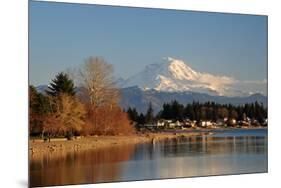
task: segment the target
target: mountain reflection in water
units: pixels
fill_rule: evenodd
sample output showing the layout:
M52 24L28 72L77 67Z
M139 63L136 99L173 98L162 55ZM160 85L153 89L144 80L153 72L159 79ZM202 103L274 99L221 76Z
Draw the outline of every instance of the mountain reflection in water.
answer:
M76 184L105 182L138 180L164 178L189 177L197 176L218 175L263 172L267 172L267 130L263 130L255 131L247 130L247 132L241 130L236 132L220 133L212 135L192 136L194 137L164 140L155 144L145 144L118 146L104 149L89 151L82 151L70 153L54 153L47 155L35 156L31 157L30 168L30 182L32 186L42 186L55 185Z

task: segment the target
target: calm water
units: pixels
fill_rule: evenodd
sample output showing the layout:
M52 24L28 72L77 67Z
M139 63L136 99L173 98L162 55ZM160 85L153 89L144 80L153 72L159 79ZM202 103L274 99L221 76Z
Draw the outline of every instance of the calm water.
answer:
M76 184L106 182L151 179L186 177L218 175L263 172L267 172L267 130L236 130L217 132L216 134L204 136L198 136L182 139L167 140L154 144L148 144L130 145L99 150L73 153L61 153L56 156L52 154L41 156L31 157L30 170L30 182L32 186L42 186L55 185Z

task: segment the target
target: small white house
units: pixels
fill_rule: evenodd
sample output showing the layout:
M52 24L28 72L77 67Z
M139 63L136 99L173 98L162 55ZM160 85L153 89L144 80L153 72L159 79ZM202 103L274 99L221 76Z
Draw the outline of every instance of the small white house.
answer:
M164 127L165 123L165 121L163 120L158 120L156 124L157 127Z
M188 119L187 119L183 121L183 124L182 122L183 127L188 127L186 128L191 127L196 127L196 121L192 121Z
M175 123L175 126L181 126L181 122L177 120Z
M168 127L171 128L172 128L176 127L176 123L174 122L170 122L172 123L168 123Z
M201 121L200 124L201 127L209 127L213 125L211 121Z

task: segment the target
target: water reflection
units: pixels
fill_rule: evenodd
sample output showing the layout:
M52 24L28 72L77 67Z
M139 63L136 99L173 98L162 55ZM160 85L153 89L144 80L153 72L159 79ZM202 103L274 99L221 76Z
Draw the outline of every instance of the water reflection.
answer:
M234 134L229 134L222 136L222 134L196 136L187 138L182 137L177 139L166 140L152 144L145 144L121 146L99 150L68 153L60 153L31 157L30 171L31 181L31 185L36 186L59 185L119 181L183 177L244 173L263 172L267 172L267 135L265 130L263 137L262 134Z
M41 155L34 155L30 157L30 182L32 186L64 185L65 184L80 184L87 183L104 182L113 181L119 178L120 174L120 170L119 163L130 159L134 151L134 145L124 145L126 146L110 147L110 148L88 151L62 152L58 152Z
M130 165L128 165L124 174L128 174L130 179L140 180L141 179L166 178L187 177L213 175L215 175L249 173L260 172L267 172L267 136L229 136L225 137L217 136L204 136L167 140L155 145L141 145L137 146L133 160ZM138 169L138 172L132 173L134 168Z

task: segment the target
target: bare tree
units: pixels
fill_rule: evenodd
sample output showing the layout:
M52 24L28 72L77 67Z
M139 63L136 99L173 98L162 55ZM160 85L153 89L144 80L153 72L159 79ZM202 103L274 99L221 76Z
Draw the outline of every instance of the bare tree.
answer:
M78 82L81 87L84 94L89 100L90 104L92 108L96 108L101 106L108 105L117 104L119 97L118 91L114 84L113 73L113 69L112 65L107 63L104 59L97 57L89 57L84 63L78 71Z
M114 114L118 114L119 111L116 109L121 109L118 107L119 95L119 90L115 86L113 75L113 69L112 65L108 64L104 59L97 57L89 57L84 63L78 71L78 83L82 91L82 96L88 99L87 122L91 128L91 134L115 134L120 133L122 129L127 129L128 132L132 132L129 124L125 121L128 117L119 112L119 117L125 119L121 121L117 121L114 117L113 119ZM121 127L119 131L118 127ZM115 123L120 122L117 124Z

